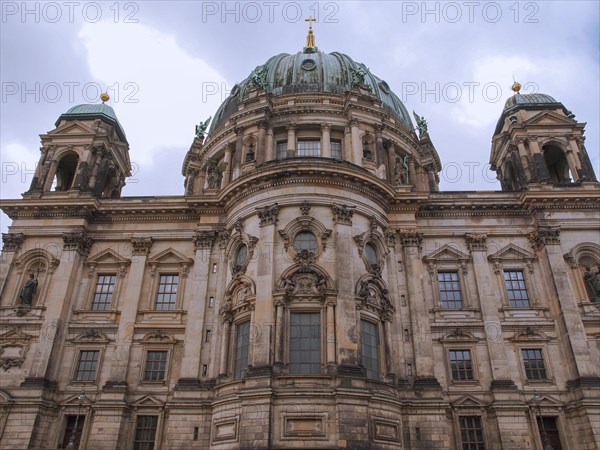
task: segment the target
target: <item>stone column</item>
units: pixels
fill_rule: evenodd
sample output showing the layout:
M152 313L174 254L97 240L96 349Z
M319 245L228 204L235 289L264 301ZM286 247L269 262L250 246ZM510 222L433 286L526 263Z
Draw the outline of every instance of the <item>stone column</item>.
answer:
M359 125L359 121L355 118L350 118L349 124L351 131L351 145L352 153L351 162L357 165L362 165L362 143L360 138Z
M2 238L3 244L2 253L0 259L0 295L4 294L3 291L8 275L9 269L11 268L16 255L20 250L25 239L25 236L21 233L2 233ZM6 303L4 306L8 306Z
M234 172L236 169L239 171L238 176L242 175L241 174L241 167L244 160L243 149L244 129L239 127L235 129L236 137L235 149L234 162L232 169L231 179L233 180L234 176Z
M328 124L322 124L321 127L322 137L321 142L322 152L322 156L327 158L331 158L331 145L330 136L331 126Z
M389 143L387 150L387 176L388 181L393 183L395 178L395 172L394 174L396 159L395 145L393 143Z
M378 123L375 127L375 141L376 145L375 158L377 166L380 166L381 164L385 164L387 160L387 156L385 150L383 146L383 138L382 134L383 132L384 126Z
M44 185L43 190L45 192L47 192L51 190L52 185L54 177L55 177L58 164L58 160L51 160L50 165Z
M411 327L413 331L413 340L416 375L415 387L431 388L439 388L439 384L433 373L433 352L431 328L423 290L423 267L420 255L420 250L422 239L422 234L416 228L399 230L398 234L404 251L404 263L408 292L408 299L411 318Z
M564 259L560 246L560 230L558 226L544 226L538 225L537 229L529 236L534 247L540 256L540 260L544 263L547 273L551 274L558 298L561 314L556 320L560 330L559 334L568 339L569 345L564 347L569 349L572 353L565 363L575 378L568 383L575 384L592 380L598 386L600 379L598 375L598 368L593 364L588 346L588 338L585 331L574 292L570 285L568 277L568 266Z
M270 161L274 159L275 159L274 152L274 141L273 132L272 128L269 127L267 131L266 139L265 152L265 161Z
M256 294L255 309L253 313L254 325L257 331L254 341L250 343L249 356L250 365L249 375L264 375L271 372L272 356L273 320L273 302L272 293L274 285L274 266L272 262L274 258L274 244L276 240L276 226L278 222L279 207L277 203L261 208L256 208L259 221L259 230L260 234L257 242L261 245L254 250L261 252L256 262Z
M227 143L225 149L224 157L225 169L223 174L222 187L223 189L230 183L232 172L232 159L233 143Z
M193 274L190 287L186 290L183 301L184 307L187 312L187 325L185 331L184 350L181 362L180 375L177 385L188 384L199 384L201 344L203 341L204 318L207 301L208 280L211 251L217 236L217 231L200 231L196 232L193 239L195 247L195 256Z
M121 291L122 295L117 300L121 313L118 331L118 345L116 345L113 355L113 361L111 365L109 380L106 384L107 387L117 387L126 388L126 383L130 352L142 287L144 282L144 274L146 266L147 256L151 248L153 241L151 237L131 237L132 250L131 265L128 272L124 290Z
M275 304L276 312L275 337L275 348L274 361L276 365L282 366L284 358L283 357L283 339L284 333L283 312L284 306L283 301L279 301Z
M287 158L291 158L296 156L296 139L295 134L296 124L287 124L288 137L287 142Z
M384 332L385 358L385 363L386 375L389 375L393 373L392 356L393 352L392 339L392 334L390 324L391 317L387 317L383 319Z
M419 190L418 180L416 172L416 168L415 161L414 157L410 156L408 160L408 180L409 184L412 184L413 188L413 190Z
M530 181L532 177L531 171L529 165L529 159L525 145L525 138L517 138L516 141L519 156L526 180L526 181Z
M219 376L223 377L227 377L228 353L230 336L231 318L226 316L223 322L221 344L221 356L219 370Z
M266 159L265 151L266 143L266 135L268 127L268 122L262 120L258 125L257 147L256 151L255 160L257 164L263 163Z
M330 367L334 366L336 361L335 346L335 306L334 302L330 301L326 304L326 338L326 358L327 366Z
M34 358L29 375L22 385L34 385L50 376L59 369L59 355L62 351L62 340L60 337L72 307L70 303L78 273L85 257L89 254L93 241L87 234L86 230L83 228L77 231L63 234L63 251L60 258L60 262L53 276L53 282L45 301L46 310L42 327L43 333L35 351L31 351Z
M215 339L211 339L209 350L210 359L208 363L207 377L212 378L217 378L220 374L221 357L220 351L221 349L216 339L225 339L224 332L224 321L232 320L230 308L230 304L227 303L226 286L228 274L226 255L226 248L229 241L229 234L224 230L219 230L217 233L216 245L218 246L218 267L216 277L216 286L214 312L210 315L215 326L213 329L213 336L218 337ZM209 310L205 310L205 324L208 325L209 315ZM214 261L215 247L213 247L213 258L209 261L209 265ZM227 351L224 357L227 362Z
M345 373L360 373L358 366L361 362L359 358L359 340L360 330L359 317L355 297L355 284L353 264L356 246L352 237L352 219L354 212L354 208L341 204L332 204L332 211L336 244L336 252L335 257L338 280L338 296L335 311L335 316L336 331L335 336L338 353L338 373L343 375Z
M573 181L579 181L580 177L581 169L581 165L579 157L579 150L575 138L570 134L567 138L569 143L569 147L566 151L566 155L570 170L573 177Z
M342 152L342 159L346 160L347 161L352 161L352 156L351 129L349 125L347 125L344 130L344 138Z
M529 146L532 153L534 165L534 169L537 176L537 180L541 182L545 182L550 181L550 177L548 169L544 158L540 150L537 136L528 136Z
M465 239L470 249L482 316L486 333L486 344L490 360L492 376L491 390L512 390L518 388L511 376L511 368L506 352L498 308L498 293L494 277L490 269L490 264L487 258L487 234L466 233Z

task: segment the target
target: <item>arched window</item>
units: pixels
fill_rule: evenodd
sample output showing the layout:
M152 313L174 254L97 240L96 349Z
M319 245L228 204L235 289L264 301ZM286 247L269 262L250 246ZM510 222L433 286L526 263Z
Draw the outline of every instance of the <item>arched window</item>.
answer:
M567 183L571 181L569 166L564 152L558 147L554 145L543 146L544 159L546 163L551 180L555 183Z
M74 179L78 163L78 155L71 152L61 158L57 166L53 187L55 191L65 191L71 188Z
M304 250L311 251L315 251L317 248L317 240L315 236L312 232L308 231L300 231L294 238L293 245L295 250L299 252Z
M365 254L365 258L368 264L372 266L378 264L378 257L377 250L374 244L370 243L367 243L364 250Z
M247 258L248 254L248 249L246 244L242 244L238 249L237 251L236 258L236 266L240 267L243 266Z

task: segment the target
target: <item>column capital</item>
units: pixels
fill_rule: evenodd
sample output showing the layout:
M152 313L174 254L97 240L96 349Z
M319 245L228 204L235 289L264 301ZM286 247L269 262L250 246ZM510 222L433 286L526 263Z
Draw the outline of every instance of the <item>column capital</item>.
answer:
M272 205L260 208L256 208L256 210L260 220L260 226L273 225L277 225L279 210L278 203L275 203Z
M148 254L154 240L150 237L131 237L132 251L132 255L145 256Z
M420 247L423 237L423 233L419 232L417 228L412 228L410 229L398 229L398 235L401 241L403 247Z
M471 251L487 251L487 234L483 233L466 233L464 237Z
M297 126L296 123L288 123L286 126L286 130L289 131L295 131Z
M342 204L337 204L333 203L331 207L332 210L334 223L344 224L348 225L352 225L352 219L354 212L355 206L349 206Z
M268 120L261 120L258 124L259 131L261 129L263 129L265 130L269 128L269 124L270 125Z
M24 234L20 233L2 233L3 248L2 249L4 253L8 251L12 252L16 252L20 250L25 238Z
M207 230L203 231L195 231L192 241L193 240L196 250L201 250L206 249L210 250L216 241L218 237L218 231L214 230Z
M330 132L331 130L331 124L326 123L322 123L324 124L321 124L321 131L324 132Z
M351 127L357 127L359 126L359 122L358 118L352 117L348 120L348 126Z
M92 238L87 235L87 231L85 229L81 229L75 232L67 233L63 233L62 237L63 239L63 250L74 250L83 256L87 256L94 242Z
M560 244L560 227L556 226L538 225L536 230L530 232L528 236L532 246L534 250L538 250L542 248L547 245L556 245Z

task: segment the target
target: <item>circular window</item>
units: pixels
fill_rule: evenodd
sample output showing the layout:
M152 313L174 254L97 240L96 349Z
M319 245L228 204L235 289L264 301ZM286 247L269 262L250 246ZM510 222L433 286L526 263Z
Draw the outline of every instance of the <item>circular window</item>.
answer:
M301 67L305 70L310 71L315 69L316 68L316 64L314 60L310 59L306 59L301 63Z
M384 81L380 81L379 84L379 86L384 93L389 94L390 92L390 88L388 84Z
M376 247L372 244L368 242L365 246L365 250L364 250L366 262L370 265L374 265L378 263L377 251Z
M236 266L243 266L247 258L248 254L248 250L247 245L243 244L238 248L236 258Z
M310 251L315 251L317 248L317 241L315 236L312 232L308 231L302 231L296 235L294 239L293 246L296 251L301 251L305 250Z

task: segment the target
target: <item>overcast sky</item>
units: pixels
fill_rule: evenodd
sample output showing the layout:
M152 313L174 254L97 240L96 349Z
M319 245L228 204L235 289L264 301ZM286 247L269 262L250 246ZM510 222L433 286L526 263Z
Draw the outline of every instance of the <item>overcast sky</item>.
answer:
M52 130L59 114L80 103L97 103L100 91L109 91L112 105L128 137L134 173L123 190L124 196L183 195L182 161L194 137L194 125L214 114L230 88L273 55L302 51L308 26L303 20L311 15L319 19L314 26L317 47L324 52L342 51L363 64L388 83L409 109L428 119L429 131L444 166L441 176L441 190L500 190L494 174L487 170L492 134L514 78L524 85L522 93L542 92L553 96L576 114L578 121L587 122L586 146L598 175L600 106L599 45L600 5L598 1L470 2L289 2L285 1L245 2L33 2L29 3L2 1L0 70L2 93L0 106L1 198L19 198L29 187L39 152L39 134ZM10 220L2 214L0 227L5 233Z

